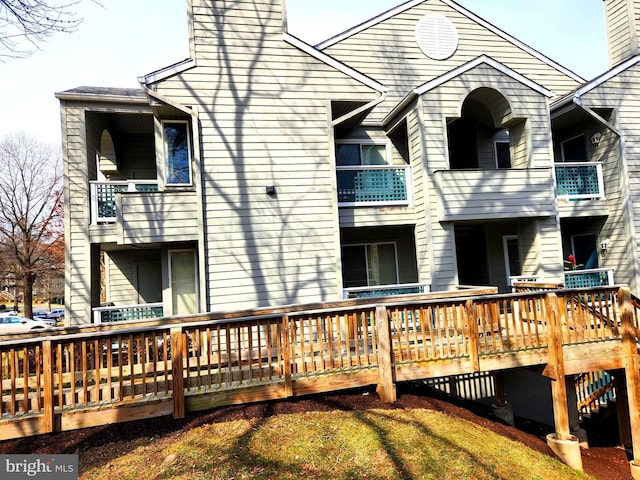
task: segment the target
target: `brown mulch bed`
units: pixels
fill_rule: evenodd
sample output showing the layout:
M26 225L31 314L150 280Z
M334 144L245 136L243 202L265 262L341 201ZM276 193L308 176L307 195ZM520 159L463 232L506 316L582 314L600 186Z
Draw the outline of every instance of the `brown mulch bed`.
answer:
M501 435L524 444L533 449L548 455L555 456L545 442L543 433L529 433L496 421L416 388L405 388L398 392L398 401L392 405L382 403L374 391L354 391L275 402L219 408L215 410L188 414L185 419L177 420L167 417L116 424L0 442L0 454L22 453L45 454L66 454L77 453L95 446L141 437L151 437L206 424L243 419L263 418L276 415L309 411L317 411L381 409L410 409L417 408L430 409L457 416L487 428ZM627 452L622 448L612 447L593 447L582 451L584 471L599 480L632 480Z

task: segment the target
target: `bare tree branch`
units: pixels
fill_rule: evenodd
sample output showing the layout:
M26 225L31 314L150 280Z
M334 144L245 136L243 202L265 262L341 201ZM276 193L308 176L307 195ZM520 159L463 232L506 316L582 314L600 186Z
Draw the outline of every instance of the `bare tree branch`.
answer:
M77 17L74 8L80 0L0 0L0 58L5 57L19 58L28 56L48 37L56 33L75 31L83 19Z

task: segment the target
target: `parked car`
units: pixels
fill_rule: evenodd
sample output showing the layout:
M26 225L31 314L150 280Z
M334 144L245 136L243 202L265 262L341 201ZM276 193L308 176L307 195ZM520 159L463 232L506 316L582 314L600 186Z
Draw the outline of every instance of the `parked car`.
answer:
M51 329L53 325L42 320L36 320L15 315L4 315L0 317L0 335L22 333L36 332Z
M47 314L47 318L59 320L63 319L65 315L65 309L63 308L58 308L60 309L55 309L51 310L51 312Z

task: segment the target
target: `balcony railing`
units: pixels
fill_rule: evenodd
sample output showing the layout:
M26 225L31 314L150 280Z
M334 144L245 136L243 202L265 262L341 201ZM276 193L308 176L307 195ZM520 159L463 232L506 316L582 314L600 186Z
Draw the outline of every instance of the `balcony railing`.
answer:
M605 196L602 168L602 163L598 162L568 162L566 163L556 163L555 167L558 197L574 200L589 199L601 199Z
M345 299L350 298L356 298L375 297L395 295L409 294L430 293L430 284L422 283L409 283L407 284L402 284L384 285L344 288L343 291L343 296Z
M163 303L156 303L118 306L100 307L93 308L93 323L107 323L131 321L163 317L164 312L163 309Z
M111 223L116 221L116 193L127 192L146 192L158 190L158 184L156 180L127 180L123 181L110 181L106 182L94 181L90 182L92 221L93 224L102 223Z
M564 280L565 288L587 288L614 285L613 269L598 268L596 269L575 270L565 271L564 274Z
M370 166L337 166L338 202L340 206L398 205L408 205L411 194L410 189L411 185L409 173L410 169L409 165L374 165Z

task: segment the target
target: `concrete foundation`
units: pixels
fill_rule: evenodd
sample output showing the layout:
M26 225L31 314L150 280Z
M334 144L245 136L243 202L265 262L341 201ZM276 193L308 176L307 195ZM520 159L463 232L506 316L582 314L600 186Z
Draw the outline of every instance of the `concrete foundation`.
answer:
M493 415L501 420L506 424L511 426L515 426L515 422L513 409L511 405L507 404L500 405L494 404L491 406Z
M559 440L556 433L551 434L547 435L546 439L548 445L557 456L567 465L577 470L583 471L580 444L578 438L574 436L567 440Z

